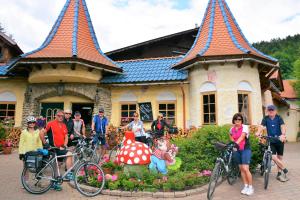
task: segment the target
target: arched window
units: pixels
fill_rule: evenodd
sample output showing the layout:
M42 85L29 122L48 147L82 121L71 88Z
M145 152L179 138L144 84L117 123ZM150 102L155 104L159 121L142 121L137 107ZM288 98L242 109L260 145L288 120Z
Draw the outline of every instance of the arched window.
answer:
M244 122L245 124L249 124L251 123L250 108L250 99L251 93L253 90L250 84L246 81L240 81L238 85L238 112L242 113L242 114L244 118Z
M203 124L215 124L217 123L216 108L216 88L215 84L210 82L205 82L200 88L202 104L203 113L202 114Z
M174 93L167 91L166 91L158 94L157 98L158 104L158 113L162 113L169 124L173 125L176 124L176 97Z
M131 92L127 92L123 94L122 94L119 100L120 104L121 114L121 125L124 125L132 121L133 119L133 115L137 110L137 106L136 101L137 103L137 97Z
M15 94L11 92L3 92L1 93L0 94L0 120L9 119L14 119L15 115L16 103L16 100L17 102Z

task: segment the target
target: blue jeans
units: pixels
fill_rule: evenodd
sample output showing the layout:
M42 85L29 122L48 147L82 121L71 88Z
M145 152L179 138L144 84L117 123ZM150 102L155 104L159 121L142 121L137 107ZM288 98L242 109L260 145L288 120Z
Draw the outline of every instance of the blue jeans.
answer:
M106 143L105 135L100 135L99 133L95 133L97 134L93 137L93 142L94 146L96 143L98 146L99 142L101 145L105 145Z

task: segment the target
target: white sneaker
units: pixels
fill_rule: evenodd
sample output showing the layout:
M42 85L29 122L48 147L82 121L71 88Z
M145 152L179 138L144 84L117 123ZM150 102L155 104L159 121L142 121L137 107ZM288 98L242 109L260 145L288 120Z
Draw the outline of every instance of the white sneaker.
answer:
M247 189L246 195L250 196L254 194L254 188L252 187L250 188L249 186Z
M241 190L241 194L242 194L246 195L248 190L248 186L243 186L245 187Z

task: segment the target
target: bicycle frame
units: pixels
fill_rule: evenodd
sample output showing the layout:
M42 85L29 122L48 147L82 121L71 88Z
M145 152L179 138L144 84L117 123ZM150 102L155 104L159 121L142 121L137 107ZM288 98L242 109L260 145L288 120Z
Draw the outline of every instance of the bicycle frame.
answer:
M224 151L226 152L223 152L221 157L218 157L216 162L218 162L222 163L222 165L225 170L225 171L227 175L229 171L229 167L232 161L232 156L233 152L231 151L230 151L228 161L226 162L227 161L223 158L227 158L225 157L229 155L226 155L227 152L228 154L228 150Z
M54 152L54 157L48 162L47 163L36 175L36 177L37 177L54 181L58 181L58 177L65 178L68 173L72 171L71 170L75 168L80 161L81 163L81 160L78 160L61 176L58 163L58 158L62 158L71 157L71 156L73 157L77 155L76 153L72 153L71 155L63 155L57 156L56 152L55 154ZM56 179L50 178L49 178L41 176L40 175L45 169L45 168L53 163L54 161L56 165L55 173L56 171L57 175L55 178Z

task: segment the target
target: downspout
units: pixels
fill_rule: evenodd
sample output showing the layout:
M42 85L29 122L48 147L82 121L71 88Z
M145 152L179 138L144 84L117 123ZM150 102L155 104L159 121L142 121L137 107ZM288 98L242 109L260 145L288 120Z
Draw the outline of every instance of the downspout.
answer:
M186 105L185 98L185 94L184 89L182 84L180 87L182 92L183 102L183 129L186 130L186 107L185 109Z

